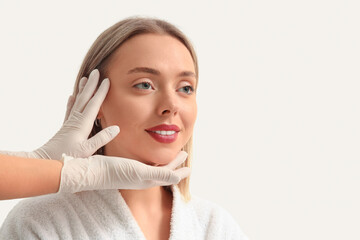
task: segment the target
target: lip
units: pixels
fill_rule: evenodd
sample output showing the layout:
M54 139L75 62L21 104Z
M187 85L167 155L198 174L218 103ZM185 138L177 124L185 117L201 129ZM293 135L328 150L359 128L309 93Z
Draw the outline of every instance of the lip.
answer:
M179 132L180 130L180 129L177 125L173 125L161 124L162 125L158 125L154 127L147 129L145 130L148 131L172 131Z
M162 124L148 129L145 129L146 132L157 141L161 143L171 143L177 140L178 133L180 130L179 126L173 125ZM162 135L155 132L153 131L175 131L175 133L171 135Z

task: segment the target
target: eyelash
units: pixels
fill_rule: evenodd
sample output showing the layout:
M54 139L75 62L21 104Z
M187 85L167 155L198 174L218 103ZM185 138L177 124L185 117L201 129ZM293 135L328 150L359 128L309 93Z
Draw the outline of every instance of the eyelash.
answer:
M190 91L192 92L188 93L186 91L186 94L190 95L194 92L194 88L192 86L188 85L183 87L182 86L182 90L184 88L188 88L186 87L190 88Z
M136 86L140 85L145 83L150 85L150 87L152 87L151 83L146 81L139 83L133 86L136 88ZM143 89L146 90L148 89Z
M194 88L192 86L188 85L183 87L180 89L186 88L190 88L190 91L192 92L188 93L186 92L188 91L184 92L188 95L190 95L194 92ZM146 81L139 83L133 86L134 87L140 89L141 89L143 88L139 88L136 86L144 84L149 84L150 87L152 87L151 83ZM148 88L144 88L146 89L143 89L144 90L148 90Z

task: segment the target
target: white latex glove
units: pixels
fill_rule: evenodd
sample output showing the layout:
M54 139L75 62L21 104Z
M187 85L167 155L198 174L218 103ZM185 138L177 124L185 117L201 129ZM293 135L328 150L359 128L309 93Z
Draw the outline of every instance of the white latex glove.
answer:
M59 192L68 192L73 193L83 191L99 189L144 189L156 186L165 186L179 183L180 180L190 175L190 168L186 167L174 170L178 166L185 161L188 153L181 151L174 160L165 166L157 167L147 165L135 160L117 157L111 157L100 155L95 155L88 158L73 158L64 154L62 160L64 164L61 174L61 179Z
M70 96L67 107L67 111L64 123L60 130L56 133L54 137L48 141L45 145L32 152L13 152L1 151L0 153L31 158L53 159L60 160L63 153L75 157L86 157L90 156L100 148L112 140L120 131L118 126L111 126L101 131L90 139L88 137L91 131L100 107L109 89L110 83L108 79L103 80L103 81L94 95L99 79L99 71L96 69L91 72L88 81L86 77L81 79L79 85L79 92L74 102L74 96Z

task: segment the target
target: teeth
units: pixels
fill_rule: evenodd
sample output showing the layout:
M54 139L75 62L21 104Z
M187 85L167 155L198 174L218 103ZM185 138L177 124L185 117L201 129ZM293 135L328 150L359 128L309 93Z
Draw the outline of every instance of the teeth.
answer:
M170 135L175 134L175 131L153 131L156 133L162 135Z

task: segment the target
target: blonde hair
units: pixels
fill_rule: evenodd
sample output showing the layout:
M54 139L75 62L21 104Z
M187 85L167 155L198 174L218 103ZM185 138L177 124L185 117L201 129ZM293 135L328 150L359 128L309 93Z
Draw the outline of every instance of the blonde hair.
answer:
M126 41L135 36L141 34L151 33L169 35L177 39L184 44L190 53L194 63L196 78L197 83L198 81L198 63L195 51L192 45L186 36L175 26L165 21L153 18L133 17L121 21L115 24L103 32L95 41L90 48L83 61L77 76L73 95L76 96L80 79L84 76L88 76L93 69L98 69L102 80L107 76L107 65L110 62L114 52ZM179 189L185 201L190 201L189 182L189 177L187 177L178 184ZM186 160L180 167L186 166L191 167L193 139L191 135L189 140L182 149L188 153L188 156ZM93 136L102 129L102 128L94 125L89 137ZM103 155L103 147L94 154L99 154Z

